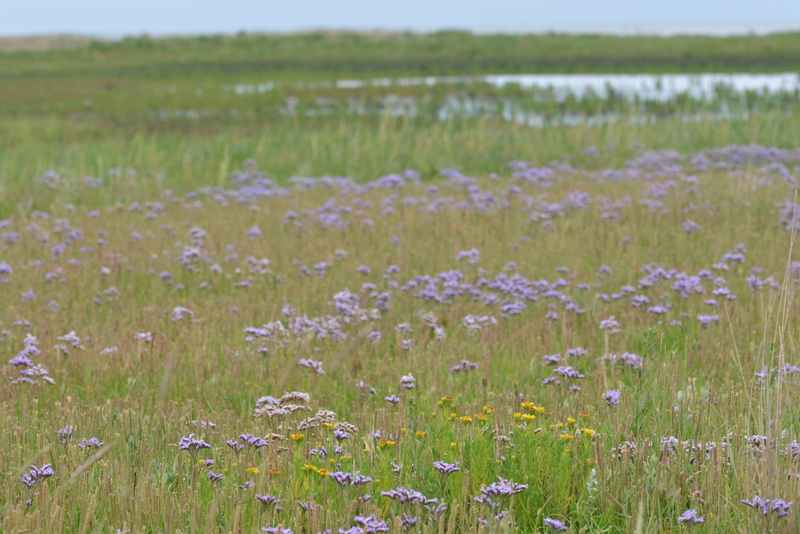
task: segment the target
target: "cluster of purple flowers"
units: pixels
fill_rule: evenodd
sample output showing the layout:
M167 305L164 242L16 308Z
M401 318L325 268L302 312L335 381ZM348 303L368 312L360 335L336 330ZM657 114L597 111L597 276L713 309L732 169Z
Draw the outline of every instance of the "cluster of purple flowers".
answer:
M207 448L212 448L212 446L201 439L195 439L195 434L191 433L189 436L185 436L181 438L178 444L179 450L186 450L192 452L196 452L202 449Z
M793 503L792 501L788 502L788 503L781 499L764 499L757 495L751 499L747 499L740 501L744 504L758 511L763 515L773 514L777 517L784 517L788 514Z

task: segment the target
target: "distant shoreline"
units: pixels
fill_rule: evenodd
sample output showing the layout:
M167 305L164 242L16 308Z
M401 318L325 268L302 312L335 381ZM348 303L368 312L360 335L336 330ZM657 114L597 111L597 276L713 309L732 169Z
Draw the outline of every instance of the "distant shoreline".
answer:
M596 35L630 37L649 37L700 36L721 37L755 35L764 36L772 34L800 32L800 20L789 22L727 23L657 24L581 25L551 25L536 27L476 28L472 29L454 28L429 28L416 30L397 28L301 28L285 31L269 30L175 32L160 33L136 32L119 34L87 33L79 32L0 34L0 51L43 51L59 49L81 48L93 41L115 42L128 38L148 37L154 39L179 38L189 38L207 36L231 36L243 33L249 35L300 35L312 33L380 35L403 34L432 34L442 31L453 31L483 35L544 35L551 34L574 35Z

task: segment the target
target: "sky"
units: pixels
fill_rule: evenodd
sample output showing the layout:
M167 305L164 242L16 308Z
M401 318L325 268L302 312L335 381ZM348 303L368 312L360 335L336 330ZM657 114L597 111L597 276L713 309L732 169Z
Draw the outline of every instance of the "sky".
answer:
M462 29L477 32L540 32L544 31L671 34L678 33L763 33L800 28L800 0L423 0L51 0L0 0L0 36L70 33L112 38L146 33L152 35L231 33L242 31L286 32L312 29L391 30L432 31L443 29Z

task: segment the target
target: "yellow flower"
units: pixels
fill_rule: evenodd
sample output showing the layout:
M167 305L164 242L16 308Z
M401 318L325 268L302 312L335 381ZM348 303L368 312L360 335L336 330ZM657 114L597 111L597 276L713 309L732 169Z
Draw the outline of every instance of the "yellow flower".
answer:
M513 417L516 419L518 419L522 417L522 414L518 412L517 412L513 414Z
M259 469L255 467L249 467L251 468L247 468L246 471L256 474L259 472Z
M573 436L568 434L561 434L559 437L562 439L568 440L569 439L573 439Z
M472 423L472 417L468 416L464 416L460 417L460 419L464 424L468 424Z
M325 422L324 425L330 428L335 428L336 424L335 426L334 424Z
M483 406L483 411L487 414L494 414L495 410L493 407L489 406Z
M450 416L451 419L453 419L457 418L457 414L455 413L451 413Z
M305 464L304 467L305 469L316 472L319 472L319 468L313 465L309 464Z
M595 434L596 431L592 429L588 429L584 428L583 430L582 428L582 432L587 434L591 436L591 435Z
M395 441L387 440L380 440L378 445L382 448L384 448L395 445L396 443Z
M273 468L269 469L270 474L275 475L276 475L280 474L280 470L276 468Z
M451 447L455 447L457 446L456 442L452 442L450 443Z
M301 433L295 433L290 435L291 438L296 441L301 441L305 436L305 434Z
M585 411L583 412L582 412L578 415L582 418L588 418L590 415L590 413Z
M450 396L444 396L446 397L441 397L438 404L441 406L452 406L454 403L454 398Z
M487 416L482 413L476 413L474 417L478 420L483 422L487 420Z
M574 418L568 418L567 420L567 424L571 426L575 424L578 421Z
M528 414L524 414L520 417L525 420L528 421L533 420L537 417L534 415Z
M421 437L422 437L426 435L426 432L422 431L416 431L416 436Z
M317 471L320 475L325 476L329 475L331 473L328 470L323 468L324 469L320 469Z

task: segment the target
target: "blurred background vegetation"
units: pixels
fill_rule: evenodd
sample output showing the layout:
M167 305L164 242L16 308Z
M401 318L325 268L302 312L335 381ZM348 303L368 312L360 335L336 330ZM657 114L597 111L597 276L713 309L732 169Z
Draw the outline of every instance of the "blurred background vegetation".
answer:
M360 181L411 167L429 176L448 166L479 175L505 171L508 160L527 159L540 163L562 159L581 165L580 152L592 145L606 149L593 165L615 166L631 155L632 147L667 148L688 151L734 143L798 146L797 92L770 94L719 87L713 102L678 93L667 100L632 99L615 93L559 96L545 89L533 90L512 84L498 88L479 79L460 79L432 85L402 83L403 78L425 76L469 76L510 73L775 73L800 71L800 33L725 37L693 36L666 37L546 34L528 35L477 35L456 30L428 34L319 32L291 34L248 34L153 38L144 36L108 41L72 36L0 38L0 213L27 208L38 200L32 185L43 172L52 169L69 179L82 180L85 175L105 175L111 167L141 170L135 183L111 183L108 200L150 194L154 188L170 187L179 192L222 181L247 158L254 157L264 169L280 181L294 175L347 175Z

